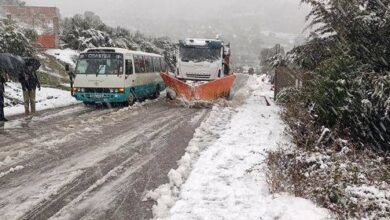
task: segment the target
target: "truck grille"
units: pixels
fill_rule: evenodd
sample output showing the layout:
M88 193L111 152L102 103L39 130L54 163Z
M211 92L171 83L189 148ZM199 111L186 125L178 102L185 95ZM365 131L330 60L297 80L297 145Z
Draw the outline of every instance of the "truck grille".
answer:
M187 74L186 73L187 77L191 78L200 79L210 79L211 75L207 74L209 75L205 75L193 74Z

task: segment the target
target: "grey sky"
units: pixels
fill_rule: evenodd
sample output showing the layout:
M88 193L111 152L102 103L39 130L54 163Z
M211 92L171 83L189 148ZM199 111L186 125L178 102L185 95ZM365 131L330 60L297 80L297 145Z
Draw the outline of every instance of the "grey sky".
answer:
M218 37L223 40L231 43L234 58L237 63L255 65L257 64L257 58L261 49L278 44L290 49L296 44L297 34L301 34L305 26L304 18L308 12L307 8L300 6L300 0L23 0L32 5L55 6L61 9L62 18L87 11L92 11L101 17L103 21L112 26L123 26L133 31L137 30L150 36L167 36L175 40L182 39L187 37L210 38Z
M243 25L249 25L258 24L262 30L269 30L277 32L300 33L304 26L304 18L307 12L305 8L300 5L299 0L25 0L28 4L33 5L55 6L60 8L62 16L69 16L86 11L92 11L99 15L106 22L111 25L118 25L150 34L175 36L180 30L186 26L191 25L195 26L212 24L214 27L220 25L222 21L240 23Z

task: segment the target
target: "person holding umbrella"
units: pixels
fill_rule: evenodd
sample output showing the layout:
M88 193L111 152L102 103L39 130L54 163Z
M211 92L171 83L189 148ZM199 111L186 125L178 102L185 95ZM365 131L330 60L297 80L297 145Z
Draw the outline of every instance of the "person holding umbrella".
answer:
M19 56L7 53L0 53L0 121L7 121L7 120L4 116L4 91L5 93L4 86L5 82L9 80L10 79L16 80L19 78L20 74L22 74L25 68L25 64L23 59Z
M4 98L5 88L4 86L7 81L8 78L6 73L0 68L0 122L4 122L9 121L5 118L4 111Z
M41 86L38 78L36 74L36 72L39 68L41 64L40 64L39 60L32 58L24 58L26 69L23 74L20 75L19 82L21 83L23 92L24 103L25 109L25 113L26 115L31 114L29 113L34 114L36 111L36 101L35 103L36 95L36 91L37 87L40 91L41 87Z

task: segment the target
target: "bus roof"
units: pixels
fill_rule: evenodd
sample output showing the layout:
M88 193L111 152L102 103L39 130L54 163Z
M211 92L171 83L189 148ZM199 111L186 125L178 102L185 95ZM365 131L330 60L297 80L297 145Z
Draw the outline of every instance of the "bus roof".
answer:
M82 53L95 52L103 52L120 53L127 54L142 55L147 56L162 57L162 55L151 53L149 53L141 51L135 51L122 48L106 47L99 47L95 48L89 48L83 51Z

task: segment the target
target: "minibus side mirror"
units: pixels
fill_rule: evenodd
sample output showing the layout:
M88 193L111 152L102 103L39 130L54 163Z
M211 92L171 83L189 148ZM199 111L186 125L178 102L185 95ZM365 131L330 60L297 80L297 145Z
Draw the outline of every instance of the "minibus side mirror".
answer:
M70 71L70 67L69 64L65 64L65 71L68 72Z

